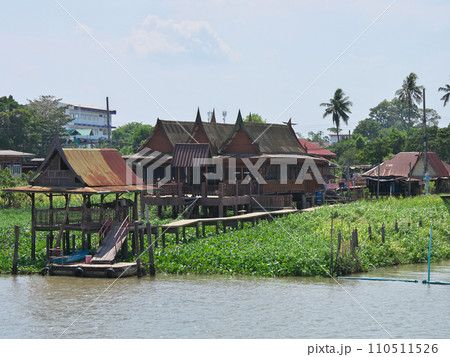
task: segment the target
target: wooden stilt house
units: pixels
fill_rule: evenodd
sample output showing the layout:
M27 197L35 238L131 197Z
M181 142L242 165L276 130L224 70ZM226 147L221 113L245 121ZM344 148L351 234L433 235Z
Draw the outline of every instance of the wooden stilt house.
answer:
M323 191L321 176L329 171L329 161L323 158L310 156L300 144L290 122L286 125L249 122L244 122L239 111L235 124L216 123L214 111L210 122L203 122L198 110L195 122L166 121L158 119L152 134L143 144L137 154L127 157L148 184L157 186L163 190L159 193L145 196L142 202L160 207L172 206L175 214L187 208L195 210L200 206L211 214L221 216L226 214L227 206L236 212L245 210L290 207L294 204L303 209L314 204L317 194Z
M97 247L102 237L97 234L108 221L109 226L138 219L138 201L140 193L149 190L127 165L116 149L66 149L61 146L56 136L47 156L37 171L29 178L29 185L7 189L12 192L23 192L30 196L32 213L31 232L32 239L31 256L35 259L36 241L36 231L47 231L47 256L52 255L52 250L60 250L64 254L73 253L77 246L80 246L72 232L81 232L81 247L83 250ZM41 202L38 208L37 195L44 195L48 197L48 206L43 208ZM57 207L55 197L63 197L64 206Z

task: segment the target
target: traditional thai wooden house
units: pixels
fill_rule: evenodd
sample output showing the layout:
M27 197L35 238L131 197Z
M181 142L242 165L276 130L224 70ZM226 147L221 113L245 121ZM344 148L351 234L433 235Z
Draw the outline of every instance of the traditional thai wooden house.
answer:
M209 208L212 215L222 216L227 207L231 208L235 211L268 208L291 207L294 201L301 209L313 204L316 193L323 190L322 174L329 172L329 161L323 158L308 155L299 142L290 122L285 125L250 122L244 122L239 111L235 124L216 123L214 111L210 122L203 122L198 110L195 122L166 121L158 119L152 134L143 144L137 154L127 157L128 162L133 164L136 172L150 185L158 186L163 190L155 194L146 195L142 201L149 205L164 206L172 206L175 213L187 207L194 210L198 207Z
M70 149L62 148L56 137L47 156L39 168L29 179L29 185L7 189L13 192L23 192L30 196L32 213L31 232L32 241L31 256L35 259L36 231L47 231L47 256L51 255L52 250L62 250L63 254L73 253L76 245L74 234L71 238L71 232L81 232L81 249L90 249L99 243L101 228L106 235L106 226L111 229L125 221L129 222L138 219L138 200L140 192L147 191L148 187L135 175L115 149ZM48 199L48 208L37 207L36 202L37 195L46 195ZM64 207L55 207L55 196L64 196ZM93 233L99 233L94 243L91 239ZM134 193L134 198L124 197L126 193ZM54 232L58 233L54 242Z

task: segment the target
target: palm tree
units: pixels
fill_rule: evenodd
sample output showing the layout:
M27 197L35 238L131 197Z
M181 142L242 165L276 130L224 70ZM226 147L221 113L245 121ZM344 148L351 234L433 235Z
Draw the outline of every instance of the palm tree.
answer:
M402 88L396 91L396 95L398 99L408 104L408 136L409 136L411 124L411 110L413 105L417 103L419 105L422 101L422 87L416 84L418 77L415 73L410 73L403 82Z
M339 141L339 134L340 120L342 119L346 125L348 123L349 115L347 114L351 114L350 108L353 104L350 100L349 102L349 97L346 97L342 89L338 88L335 92L333 98L331 98L329 103L321 103L320 106L326 107L325 111L323 115L323 119L330 115L332 116L332 120L336 127L337 136Z
M444 106L446 105L450 98L450 85L448 84L446 84L445 87L441 87L437 90L439 91L443 91L447 93L440 99L444 101Z

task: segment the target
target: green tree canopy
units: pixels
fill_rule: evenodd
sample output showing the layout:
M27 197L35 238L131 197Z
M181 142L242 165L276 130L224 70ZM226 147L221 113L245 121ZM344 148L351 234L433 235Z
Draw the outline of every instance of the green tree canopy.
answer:
M410 129L412 125L411 124L411 119L412 109L415 104L420 104L422 101L422 87L417 85L417 81L418 77L416 73L410 73L405 79L401 88L396 91L397 98L408 105L408 126L407 124L408 136L409 136Z
M316 132L310 131L309 133L308 131L308 136L307 140L313 142L315 142L322 146L325 142L329 142L329 137L325 135L323 131L320 131Z
M266 120L262 118L259 114L254 113L250 113L244 120L244 122L248 122L250 121L250 117L251 115L251 120L252 122L261 123L266 123Z
M446 106L450 98L450 85L448 84L447 84L443 87L441 87L437 90L440 91L441 91L445 93L440 99L444 101L443 105Z
M74 119L65 114L66 106L60 106L60 100L50 95L41 95L38 99L28 100L28 106L32 111L32 117L33 135L35 140L34 144L35 148L34 152L39 155L44 157L56 132L61 137L67 135L64 126Z
M346 125L348 122L350 112L351 114L350 106L353 105L348 96L346 96L342 89L338 88L335 92L333 98L332 97L328 103L322 103L319 105L326 108L322 118L325 118L331 115L332 120L335 125L337 130L338 140L339 142L339 131L341 119Z
M0 98L0 148L35 153L36 151L34 147L36 136L32 118L32 110L26 106L19 104L12 96Z
M150 136L153 130L152 126L136 122L132 122L125 125L119 127L112 132L113 146L123 155L136 153L141 144Z
M414 124L417 124L420 120L420 113L418 108L414 105L411 109L411 116L408 115L409 110L408 105L404 102L396 98L395 98L390 101L384 100L375 107L370 109L369 114L369 119L374 120L380 124L381 128L390 128L394 127L400 130L407 130L408 126L408 122L410 121Z
M354 130L353 133L354 136L359 135L369 140L373 140L377 138L379 135L381 130L381 126L380 123L372 119L365 119L360 121Z

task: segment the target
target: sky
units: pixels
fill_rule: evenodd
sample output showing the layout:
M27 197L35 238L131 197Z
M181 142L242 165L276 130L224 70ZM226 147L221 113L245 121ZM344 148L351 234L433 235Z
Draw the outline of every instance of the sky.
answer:
M408 74L414 72L419 76L418 84L426 87L426 107L435 109L442 118L439 127L450 124L450 105L443 107L442 94L438 88L450 82L450 20L450 1L446 0L247 0L127 0L20 0L3 2L0 29L0 96L12 95L21 104L43 95L52 95L69 103L105 107L108 95L110 108L118 112L113 118L114 127L133 122L155 125L157 118L171 120L194 121L198 107L204 121L208 120L208 112L215 108L217 121L223 121L223 111L227 123L234 123L239 109L243 116L256 112L270 123L281 123L293 118L294 130L306 136L309 131L329 133L327 129L332 126L331 118L322 118L324 110L319 104L329 101L337 88L342 88L353 104L348 126L343 125L342 130L353 130L360 120L367 118L370 110L385 99L391 100Z

